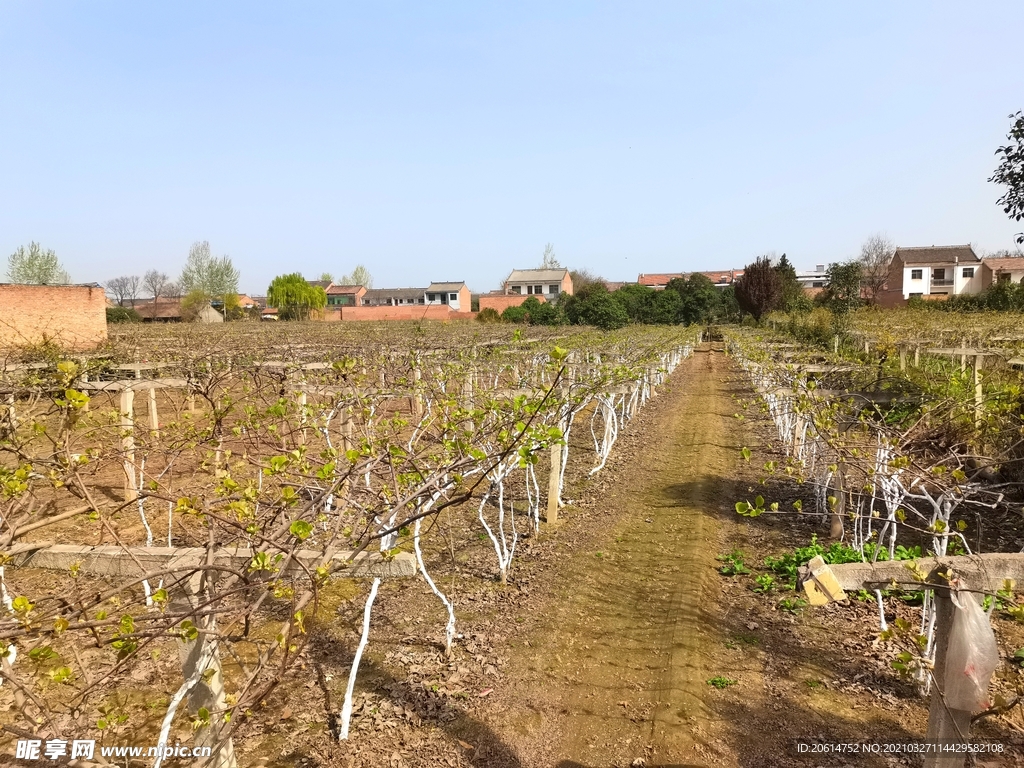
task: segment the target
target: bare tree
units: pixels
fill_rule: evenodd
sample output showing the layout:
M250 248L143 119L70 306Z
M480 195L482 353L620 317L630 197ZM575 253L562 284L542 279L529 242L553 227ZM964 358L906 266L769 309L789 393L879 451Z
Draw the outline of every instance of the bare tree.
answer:
M168 275L157 270L153 269L147 271L143 279L143 286L146 292L151 294L155 303L160 298L168 296L167 288L171 284Z
M540 269L556 269L562 266L556 257L552 243L547 243L542 258Z
M139 296L142 285L142 279L136 275L130 276L122 276L108 280L105 286L106 290L117 302L120 306L124 306L127 300L133 308Z
M895 246L891 240L882 234L874 234L867 239L862 246L860 257L862 286L866 289L870 303L876 303L879 294L884 290L889 274L890 267L895 250Z

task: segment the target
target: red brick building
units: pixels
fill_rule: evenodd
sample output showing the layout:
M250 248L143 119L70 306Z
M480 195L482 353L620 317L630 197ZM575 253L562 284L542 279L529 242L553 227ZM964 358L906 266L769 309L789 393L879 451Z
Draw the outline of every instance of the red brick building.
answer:
M104 289L98 285L42 285L0 284L0 348L7 349L49 341L69 349L83 349L95 347L107 339L106 311L107 303Z

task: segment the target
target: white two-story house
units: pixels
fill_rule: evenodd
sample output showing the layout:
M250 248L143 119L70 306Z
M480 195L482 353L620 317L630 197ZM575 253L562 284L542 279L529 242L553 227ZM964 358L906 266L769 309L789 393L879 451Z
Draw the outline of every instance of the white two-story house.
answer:
M976 255L970 245L954 245L956 246L898 247L893 257L886 286L888 294L893 298L907 300L913 297L931 298L946 297L954 295L980 293L985 286L981 259Z

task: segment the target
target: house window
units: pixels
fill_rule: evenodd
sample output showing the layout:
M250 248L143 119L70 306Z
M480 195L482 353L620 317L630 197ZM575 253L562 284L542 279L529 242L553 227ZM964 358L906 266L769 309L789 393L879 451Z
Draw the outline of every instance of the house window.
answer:
M449 300L452 301L458 301L458 294L454 293L450 293L449 296Z
M427 295L427 301L432 302L434 302L436 298L435 294L429 293Z
M448 301L448 296L446 293L442 293L441 295L440 293L440 298L441 304L447 305Z
M932 281L945 281L945 268L933 268L932 275Z
M813 288L823 288L825 285L824 281L815 281L811 284Z
M963 278L968 279L974 277L974 270L973 266L968 268L963 268Z
M558 293L559 291L559 286L557 285L549 285L548 288L548 293L554 295Z
M535 285L534 288L534 293L538 295L542 295L543 293L543 286L541 285Z
M911 269L911 280L918 280L922 279L923 275L923 269Z
M1007 273L1000 273L997 278L997 282L1011 282L1011 274Z
M521 294L521 286L515 285L516 286L511 286L510 289L511 293L519 295Z

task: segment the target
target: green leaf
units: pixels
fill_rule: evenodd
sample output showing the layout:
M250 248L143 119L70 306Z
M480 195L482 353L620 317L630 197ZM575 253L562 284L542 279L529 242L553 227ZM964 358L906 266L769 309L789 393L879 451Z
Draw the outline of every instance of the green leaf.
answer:
M301 541L305 540L313 533L313 526L305 520L296 520L291 525L289 529L290 533Z

